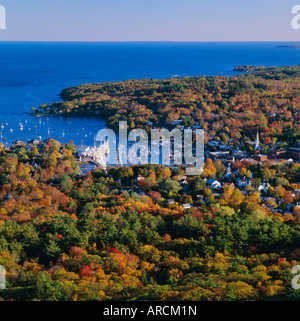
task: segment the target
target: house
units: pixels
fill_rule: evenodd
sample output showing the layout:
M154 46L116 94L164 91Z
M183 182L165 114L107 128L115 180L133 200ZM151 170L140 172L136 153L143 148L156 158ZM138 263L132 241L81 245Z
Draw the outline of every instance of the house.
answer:
M80 146L76 148L76 152L80 160L81 161L83 157L85 157L87 153L90 149L90 147L83 145Z
M190 209L192 207L191 204L184 204L182 205L184 209Z
M225 150L229 150L230 148L231 147L227 144L223 143L221 143L219 147L220 149Z
M267 193L268 189L270 186L271 185L267 184L264 183L262 184L258 187L258 191L265 193Z
M257 154L253 156L253 159L260 162L266 161L268 160L268 156L267 155Z
M286 150L279 149L281 150L269 150L267 154L269 159L275 159L282 158L286 156Z
M229 156L229 151L221 152L222 151L217 151L215 152L210 152L208 153L209 157L213 159L214 161L214 159L227 158L225 157Z
M244 187L248 185L250 185L251 187L252 184L250 180L251 179L246 179L245 177L243 178L238 177L236 181L236 185L240 187Z
M185 176L183 176L180 181L180 184L183 185L184 185L188 184L187 177Z
M206 183L213 189L217 189L222 187L222 185L218 180L212 179L208 179Z
M215 141L211 141L207 143L208 146L213 147L218 147L219 146L219 142Z
M167 203L170 205L173 205L175 202L175 200L173 199L167 199Z
M295 198L298 203L300 200L300 189L296 189L295 192Z
M172 120L170 124L176 126L181 124L182 122L182 120Z
M146 178L140 175L138 175L136 179L134 181L137 185L138 183L143 181L143 180Z
M38 145L42 144L40 140L35 139L31 139L33 140L30 140L28 144L33 145Z
M238 159L241 159L246 157L247 156L246 152L245 152L241 150L237 149L232 152L232 156L233 156Z
M11 146L12 148L23 147L27 146L27 143L22 141L18 139L19 140L15 140L17 141L13 142Z
M257 190L260 192L267 193L270 186L271 185L264 180L258 187Z

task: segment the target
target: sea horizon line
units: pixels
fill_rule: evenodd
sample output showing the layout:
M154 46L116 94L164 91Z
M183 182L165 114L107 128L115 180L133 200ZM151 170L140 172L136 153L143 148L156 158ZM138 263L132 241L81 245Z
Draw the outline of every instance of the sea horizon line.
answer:
M291 41L285 40L249 40L245 41L235 40L207 40L203 41L199 40L192 41L178 40L0 40L0 43L300 43L300 40L289 40Z

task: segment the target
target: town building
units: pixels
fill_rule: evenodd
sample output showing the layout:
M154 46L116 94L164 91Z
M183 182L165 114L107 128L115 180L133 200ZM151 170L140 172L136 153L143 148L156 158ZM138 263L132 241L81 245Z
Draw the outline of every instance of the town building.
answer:
M286 152L287 159L288 158L292 158L294 160L300 161L300 147L296 147L294 148L288 148Z
M268 160L268 156L266 155L261 154L257 154L253 156L253 159L260 162L266 161Z

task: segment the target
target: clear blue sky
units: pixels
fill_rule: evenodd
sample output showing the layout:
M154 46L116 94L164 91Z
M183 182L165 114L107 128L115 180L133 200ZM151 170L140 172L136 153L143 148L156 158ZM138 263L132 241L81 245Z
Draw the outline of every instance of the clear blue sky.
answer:
M6 7L7 15L7 30L0 30L0 40L45 41L300 41L300 30L293 30L291 26L292 15L291 10L294 5L300 4L300 0L144 0L28 0L0 0L0 4Z

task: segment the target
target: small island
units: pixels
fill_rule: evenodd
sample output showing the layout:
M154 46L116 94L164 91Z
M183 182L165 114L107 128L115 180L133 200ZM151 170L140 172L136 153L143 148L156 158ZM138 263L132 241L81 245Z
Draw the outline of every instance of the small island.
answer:
M239 65L241 66L237 66L232 70L234 71L245 72L256 71L260 71L266 68L265 66L261 66L245 65Z

